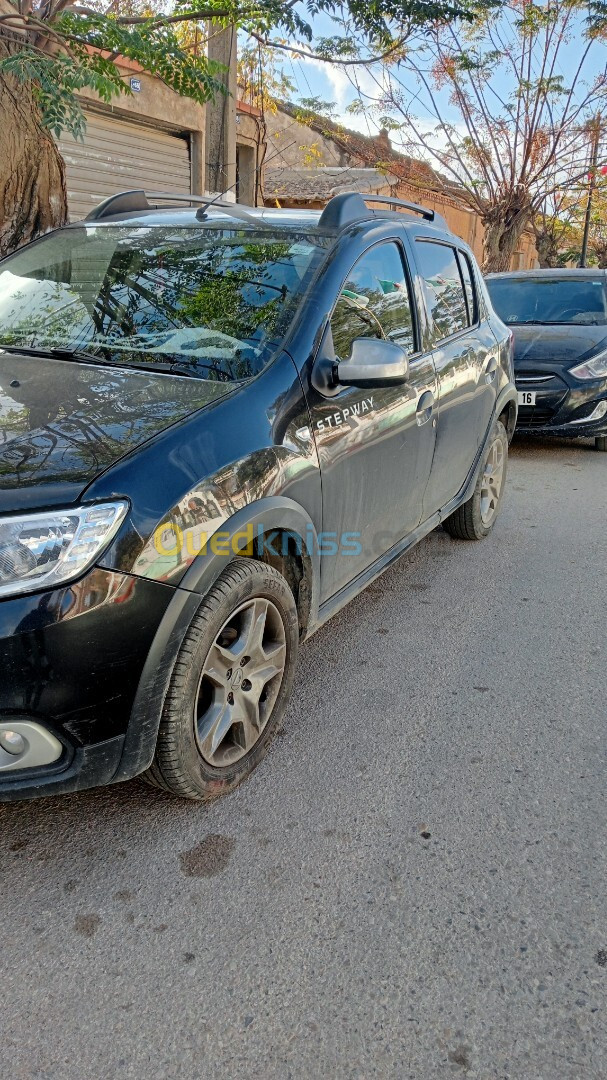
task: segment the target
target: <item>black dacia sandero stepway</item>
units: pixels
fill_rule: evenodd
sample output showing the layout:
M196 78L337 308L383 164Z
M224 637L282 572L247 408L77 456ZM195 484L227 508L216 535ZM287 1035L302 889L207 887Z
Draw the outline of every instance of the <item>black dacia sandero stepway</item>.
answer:
M518 416L509 331L495 314L471 252L432 211L374 196L371 210L359 194L338 195L319 213L244 208L200 197L146 196L141 190L111 197L83 222L55 231L0 263L0 800L63 792L144 775L152 784L186 798L207 799L230 790L259 763L280 723L291 689L298 645L396 558L441 522L456 539L481 539L495 524L504 490L508 444Z

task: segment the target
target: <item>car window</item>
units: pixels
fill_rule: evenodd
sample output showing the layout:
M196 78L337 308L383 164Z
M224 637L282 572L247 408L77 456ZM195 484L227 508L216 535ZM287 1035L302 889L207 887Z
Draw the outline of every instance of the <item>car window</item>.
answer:
M400 345L408 355L415 351L415 335L409 286L400 246L393 242L387 242L374 247L359 259L350 272L336 304L331 320L331 327L334 351L337 358L343 361L351 357L353 339L364 337L388 339Z
M225 381L244 379L258 373L272 357L331 241L285 228L215 227L86 226L59 231L9 257L0 264L0 344L85 350L113 364L132 366L177 365L195 377Z
M424 284L425 293L430 315L435 325L437 341L451 336L464 328L469 324L464 290L454 247L429 241L417 240L416 245L416 258Z
M471 326L475 325L478 320L478 312L476 290L474 278L469 258L464 252L458 249L458 259L463 281L468 310L468 321Z
M585 325L607 325L607 307L604 283L600 278L549 277L537 278L531 274L518 278L488 278L486 283L492 303L497 313L505 323L514 325L527 323Z

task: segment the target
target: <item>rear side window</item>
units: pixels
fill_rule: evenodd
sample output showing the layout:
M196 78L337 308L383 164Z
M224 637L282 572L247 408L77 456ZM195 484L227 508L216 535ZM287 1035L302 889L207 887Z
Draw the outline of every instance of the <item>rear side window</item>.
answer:
M446 339L468 326L468 314L466 298L458 264L455 249L445 244L418 240L416 244L416 257L419 269L424 282L426 299L430 315L435 325L438 340Z
M388 339L398 344L410 355L415 351L415 335L407 276L400 249L396 243L389 241L374 247L361 256L350 272L337 301L331 320L331 329L335 354L341 361L346 360L351 356L353 339L364 337Z
M469 325L474 326L478 320L478 312L476 292L474 278L469 258L464 252L458 249L458 257L466 298L468 310L468 317Z

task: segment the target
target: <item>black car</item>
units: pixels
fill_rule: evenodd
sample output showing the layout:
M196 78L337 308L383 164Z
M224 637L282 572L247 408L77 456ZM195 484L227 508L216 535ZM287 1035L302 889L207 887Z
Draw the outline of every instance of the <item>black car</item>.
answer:
M607 451L607 271L594 269L546 269L488 275L486 281L493 306L503 321L513 329L515 377L518 393L519 411L518 430L540 434L572 438L589 437L595 440L596 450Z
M263 757L290 695L298 645L396 558L441 522L455 538L482 539L494 526L505 484L508 443L518 416L509 333L493 312L472 254L430 210L399 203L408 213L368 208L360 194L338 195L321 213L269 210L132 192L107 199L86 221L52 233L0 263L0 798L5 800L75 790L144 774L152 784L181 796L206 800L233 788Z

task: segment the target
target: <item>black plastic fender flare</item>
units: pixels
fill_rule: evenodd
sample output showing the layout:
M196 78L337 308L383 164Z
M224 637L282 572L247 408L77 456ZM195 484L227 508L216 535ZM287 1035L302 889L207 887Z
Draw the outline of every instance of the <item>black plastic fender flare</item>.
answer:
M197 556L176 588L159 626L146 660L135 697L121 759L111 782L130 779L148 768L153 759L163 706L172 670L187 630L205 595L226 565L236 556L230 540L243 533L240 551L246 545L245 530L252 525L254 537L258 536L258 526L266 534L278 529L300 538L310 596L309 625L315 626L318 616L320 574L320 559L316 529L311 518L299 504L283 496L271 496L251 503L226 520L220 531L227 536L228 554L208 552Z

